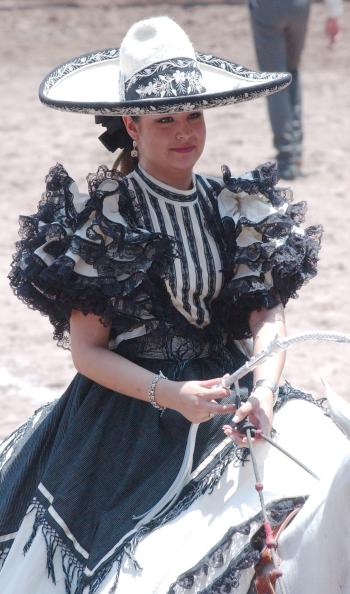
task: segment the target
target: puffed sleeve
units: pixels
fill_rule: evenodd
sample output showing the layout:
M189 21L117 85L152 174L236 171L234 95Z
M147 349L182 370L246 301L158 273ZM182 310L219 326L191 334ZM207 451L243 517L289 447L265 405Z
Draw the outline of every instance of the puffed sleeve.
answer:
M249 318L251 312L263 308L271 308L280 303L285 305L289 299L297 296L297 292L303 284L316 275L318 256L322 233L322 226L311 226L304 229L301 225L304 221L306 209L306 202L292 203L292 192L288 189L275 187L278 180L275 163L266 163L245 176L237 178L231 176L230 170L224 166L223 186L218 195L218 207L222 223L228 256L226 267L226 281L220 297L217 311L225 311L225 324L234 329L235 339L250 337Z
M106 324L110 325L113 336L153 320L152 301L154 290L154 279L165 278L172 260L174 247L171 238L139 228L132 221L128 213L129 196L124 178L115 172L101 166L96 173L88 176L89 194L80 194L77 186L62 166L58 164L50 170L46 180L46 190L34 215L20 217L20 240L17 244L9 277L11 286L18 297L32 308L48 316L54 327L54 337L61 346L69 346L69 319L73 309L79 310L85 314L94 313Z

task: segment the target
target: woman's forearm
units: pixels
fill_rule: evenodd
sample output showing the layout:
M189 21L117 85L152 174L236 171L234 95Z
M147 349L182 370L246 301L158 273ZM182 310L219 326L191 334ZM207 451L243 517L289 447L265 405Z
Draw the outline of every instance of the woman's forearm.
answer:
M151 389L154 374L120 355L109 350L108 345L110 329L102 324L97 316L91 314L85 315L78 311L73 311L70 320L71 352L74 364L78 371L95 382L115 392L154 404L151 395L155 398L157 405L166 408L170 408L179 412L191 422L196 423L207 421L215 414L226 414L233 411L235 407L230 404L219 404L217 400L227 397L227 389L217 385L219 378L214 378L210 380L196 380L180 381L160 379L156 384L154 393Z
M102 346L89 346L85 348L81 345L75 352L73 360L78 371L95 382L118 393L150 403L150 388L154 377L153 373ZM211 380L199 381L195 380L182 382L161 379L157 384L155 390L155 398L158 405L164 408L168 408L178 411L191 422L198 423L209 420L211 414L226 414L234 411L234 406L230 404L219 404L218 400L227 396L227 389L218 386L218 377Z
M79 330L72 333L72 356L74 364L79 372L96 382L112 390L144 401L148 400L149 390L154 374L120 355L107 349L107 332L99 323L96 327L96 335L93 334L95 326L88 325L89 340L82 340L80 335L83 330L79 321ZM285 336L286 332L283 309L279 306L270 310L264 310L253 312L250 318L250 325L254 342L254 355L266 347L276 335ZM259 379L268 379L272 382L278 384L285 360L285 353L281 352L270 358L264 363L254 370L254 383ZM164 386L159 385L157 392L161 405L166 406L166 394L169 390L164 390Z
M85 348L80 346L79 352L73 356L73 361L78 371L90 379L116 392L142 400L147 401L148 397L149 387L155 374L119 355L109 350L103 346L92 346L90 345Z
M260 385L253 390L247 401L242 404L237 410L234 417L234 423L238 424L248 417L251 423L268 436L272 428L274 392L272 384L278 385L285 361L285 352L280 352L268 359L254 370L254 383L261 379L267 380L272 386L264 385ZM252 312L249 322L254 342L254 355L265 349L268 344L273 340L276 335L285 336L286 330L284 315L282 306L278 306L269 310L265 309ZM247 447L247 439L240 429L234 426L229 425L225 425L224 429L226 434L238 445Z
M268 344L273 340L276 335L281 336L286 336L286 325L282 306L278 306L269 310L262 310L258 312L253 312L250 319L250 326L252 331L254 344L254 355L265 349ZM284 350L269 358L254 370L254 383L260 379L266 379L278 385L285 362L286 355Z
M84 315L78 311L73 311L70 320L71 352L73 362L77 370L90 379L114 391L146 401L148 397L149 388L153 378L153 373L117 354L108 349L110 329L102 324L97 316L92 314Z

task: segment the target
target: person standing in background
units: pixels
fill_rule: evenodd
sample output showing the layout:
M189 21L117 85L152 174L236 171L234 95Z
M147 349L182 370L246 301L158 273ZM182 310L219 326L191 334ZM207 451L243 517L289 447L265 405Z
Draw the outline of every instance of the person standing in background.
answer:
M291 85L282 92L268 97L268 109L273 135L273 142L277 152L277 164L280 177L287 180L291 180L301 175L303 131L302 126L302 113L301 88L299 68L305 41L309 17L311 0L249 0L250 16L257 59L260 69L264 71L289 71L293 77ZM340 30L339 18L342 13L342 0L324 0L327 13L325 30L330 46L334 44Z

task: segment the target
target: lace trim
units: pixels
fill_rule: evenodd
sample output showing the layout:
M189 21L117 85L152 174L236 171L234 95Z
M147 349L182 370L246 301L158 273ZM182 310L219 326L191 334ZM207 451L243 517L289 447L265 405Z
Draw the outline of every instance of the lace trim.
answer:
M322 410L329 417L328 409L326 405L327 401L326 397L322 398L314 398L312 394L307 393L295 388L287 381L285 381L284 385L280 388L277 400L274 406L274 412L278 411L286 402L295 399L303 400L312 404L316 406Z
M288 188L275 188L278 181L278 172L275 162L267 162L257 167L252 173L252 179L238 177L236 178L231 176L231 172L228 166L222 165L223 180L226 187L236 194L243 192L252 195L263 194L271 203L275 207L279 206L286 201L290 202L292 199L292 191Z
M318 253L320 248L322 233L322 226L310 226L302 233L298 230L297 226L305 220L306 202L290 205L292 197L289 190L274 187L277 181L277 172L275 163L268 163L253 171L253 179L232 178L227 167L223 168L225 186L230 190L238 194L242 192L251 195L259 194L275 207L288 205L284 212L276 212L258 222L242 217L235 223L231 217L224 217L222 222L224 235L228 249L226 277L227 281L219 297L213 305L213 320L221 326L235 328L235 338L247 338L251 336L249 325L249 315L251 311L274 307L280 302L285 306L290 298L295 298L300 287L317 274ZM249 228L255 232L251 235L261 237L260 241L254 241L249 245L239 246L239 239L242 232ZM243 271L237 276L237 270Z
M220 542L205 555L198 564L181 575L171 586L166 594L224 594L238 588L242 571L254 567L260 558L260 552L264 545L264 529L261 525L263 520L261 512L240 525L230 528ZM272 527L278 526L292 510L304 504L307 497L296 497L272 502L266 507ZM233 553L236 548L240 548L239 553Z
M99 316L103 322L112 326L112 335L130 330L146 323L150 326L155 322L152 310L155 300L155 279L167 278L169 266L174 256L174 243L168 236L129 226L108 219L103 212L104 200L120 191L122 196L126 189L119 175L101 166L95 175L89 175L88 180L90 197L79 211L71 190L73 181L61 165L56 165L50 172L46 180L47 186L46 194L40 203L38 213L30 217L21 217L21 231L22 241L18 242L9 277L11 285L16 295L30 307L37 309L44 315L48 315L54 327L54 337L61 346L69 346L69 320L72 309L78 309L86 314L91 312ZM95 276L84 276L75 271L75 255L95 270ZM86 225L86 238L74 233L81 225ZM104 190L103 186L110 188L109 180L114 182L113 190Z

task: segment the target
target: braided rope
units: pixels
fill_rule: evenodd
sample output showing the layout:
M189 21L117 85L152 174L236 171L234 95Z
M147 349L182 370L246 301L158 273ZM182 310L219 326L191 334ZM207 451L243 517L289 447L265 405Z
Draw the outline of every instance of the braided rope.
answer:
M250 358L247 362L232 374L229 376L222 378L221 385L225 387L229 387L233 384L237 383L240 379L257 367L269 357L280 351L286 350L295 344L310 340L314 341L327 342L350 343L350 334L334 333L318 331L319 332L308 332L299 334L289 337L281 337L277 335L264 350Z

